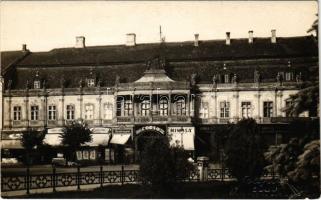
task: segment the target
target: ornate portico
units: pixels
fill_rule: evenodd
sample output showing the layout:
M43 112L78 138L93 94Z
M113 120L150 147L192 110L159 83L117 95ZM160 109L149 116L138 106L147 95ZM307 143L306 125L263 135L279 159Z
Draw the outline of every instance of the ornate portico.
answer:
M191 93L191 84L187 81L175 81L168 77L166 74L164 61L159 58L156 58L151 61L147 62L147 69L142 77L136 81L131 83L116 83L115 90L115 111L114 109L115 122L119 124L144 124L148 123L155 124L181 123L190 124L194 115L194 102Z

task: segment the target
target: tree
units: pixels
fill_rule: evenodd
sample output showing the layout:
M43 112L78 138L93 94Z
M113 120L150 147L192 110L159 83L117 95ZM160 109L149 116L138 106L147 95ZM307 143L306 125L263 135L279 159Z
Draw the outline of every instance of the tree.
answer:
M263 171L264 166L265 162L263 152L264 146L261 138L259 133L258 126L254 119L243 119L237 123L235 127L231 131L226 145L225 152L226 156L225 163L227 167L231 170L231 174L241 183L245 183L246 179L249 178L252 180L260 176Z
M66 147L65 150L66 155L68 159L75 160L76 158L76 151L84 143L92 141L92 137L91 132L87 124L82 121L72 121L70 125L66 125L63 129L62 133L60 133L60 137L62 138L62 145Z
M22 132L21 143L24 149L26 154L26 158L25 162L28 164L32 163L32 157L29 156L32 155L34 151L34 149L42 145L46 132L44 131L40 132L30 128L26 129L28 130Z
M317 198L320 194L320 190L319 192L320 186L320 141L318 140L313 140L304 146L302 154L300 154L297 158L297 162L295 163L295 167L292 171L288 172L288 177L291 183L292 183L303 190L306 194L314 194L318 196L316 196Z
M151 137L150 140L146 141L145 147L143 150L141 159L140 164L140 169L141 175L143 182L151 187L151 190L156 197L164 197L164 195L172 193L175 188L178 179L183 179L189 176L190 171L194 166L188 162L188 156L187 152L182 149L178 147L170 147L168 137Z

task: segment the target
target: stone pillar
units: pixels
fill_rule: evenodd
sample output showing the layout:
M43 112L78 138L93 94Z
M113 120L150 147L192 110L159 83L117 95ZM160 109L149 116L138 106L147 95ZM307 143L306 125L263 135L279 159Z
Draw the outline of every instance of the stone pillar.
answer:
M188 118L190 115L190 93L188 90L187 97L187 112L186 110L187 114Z
M274 95L274 99L273 112L273 116L271 117L277 117L278 113L278 109L277 111L278 108L278 104L277 106L278 103L277 98L277 94L278 92L276 88Z
M47 115L47 107L46 98L44 95L41 99L42 104L43 116L42 114L43 120L43 126L46 127L47 125L47 120L48 122Z
M150 105L149 116L150 118L152 115L153 108L152 99L152 91L153 93L152 89L149 94Z
M282 117L283 115L285 118L285 112L282 111L283 105L284 107L283 102L283 94L282 90L280 90L277 95L278 99L278 117Z
M217 119L218 117L217 113L218 109L217 104L217 91L215 91L214 94L214 118Z
M102 124L102 114L101 109L102 111L101 107L102 105L101 104L102 98L100 93L99 92L99 97L97 99L99 107L97 108L99 109L98 112L98 125L101 126Z
M7 103L8 101L8 109L7 113L8 117L8 123L10 129L12 126L12 107L11 109L12 105L12 101L11 96L10 94L8 97Z
M260 99L261 95L259 90L258 92L255 96L257 97L257 122L259 123L261 122L260 118L261 120L261 110L260 101L261 97Z
M171 105L172 101L171 98L172 94L172 90L170 90L169 93L168 108L168 112L170 117L172 115L172 103ZM172 118L168 118L170 119Z
M197 166L199 171L200 177L200 181L207 181L208 179L208 168L209 158L204 156L202 156L197 158Z
M233 96L233 97L235 101L234 104L235 102L235 110L234 119L236 123L239 119L239 112L240 114L239 107L239 93L237 90L234 95Z
M82 119L83 119L83 97L81 93L78 99L79 103L79 118Z
M63 126L64 126L65 122L64 121L64 96L63 94L59 100L60 102L61 110L59 116L60 125Z
M24 119L27 127L29 127L29 99L28 95L27 95L24 100L25 108L25 113L24 117L26 117Z
M115 91L114 94L114 99L113 114L113 120L115 124L117 121L117 105L118 107L117 102L117 91Z
M134 92L135 94L134 90L131 96L132 104L132 115L134 118L135 114L135 110L134 97L135 96Z

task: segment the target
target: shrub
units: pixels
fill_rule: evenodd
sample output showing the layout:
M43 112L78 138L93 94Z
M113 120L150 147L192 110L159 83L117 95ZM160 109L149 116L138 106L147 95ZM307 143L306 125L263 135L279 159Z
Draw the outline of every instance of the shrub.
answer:
M187 161L188 156L187 152L182 149L178 147L170 147L168 137L152 137L146 141L145 147L143 150L141 159L140 164L140 170L143 181L146 185L149 185L152 191L156 197L166 195L174 191L178 179L183 179L189 176L190 171L193 167L191 163Z
M237 178L237 180L243 182L247 178L254 179L258 177L262 174L265 162L264 158L263 153L264 146L261 138L259 134L258 127L254 119L245 119L238 122L235 127L231 130L226 146L225 152L226 156L225 162L226 166L230 169L233 176Z

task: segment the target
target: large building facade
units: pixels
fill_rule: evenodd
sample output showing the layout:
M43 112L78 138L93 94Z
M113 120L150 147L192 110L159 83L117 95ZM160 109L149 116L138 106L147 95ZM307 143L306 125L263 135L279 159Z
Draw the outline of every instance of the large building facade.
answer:
M48 133L44 141L51 145L59 145L58 135L62 127L74 120L83 119L93 129L93 140L89 145L89 150L76 152L79 159L95 159L99 156L96 147L101 145L105 146L104 160L115 160L115 146L123 145L127 154L137 161L145 140L156 135L170 136L172 145L179 145L196 155L206 155L213 151L217 133L225 126L230 126L245 118L254 118L261 127L269 144L279 144L286 133L287 126L293 118L282 109L291 102L289 97L299 91L302 82L318 75L318 47L315 38L311 36L284 38L277 38L274 29L270 38L253 38L253 32L249 30L249 38L241 39L230 39L230 33L226 33L226 40L199 41L197 33L194 41L171 43L136 44L136 34L127 34L125 45L119 45L86 47L84 37L77 37L75 47L55 49L48 52L30 52L24 44L22 51L3 52L1 56L2 77L1 82L1 129L2 149L10 149L21 148L18 137L21 132L29 127L39 130L47 129ZM309 112L303 114L299 117L309 117Z

